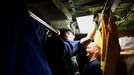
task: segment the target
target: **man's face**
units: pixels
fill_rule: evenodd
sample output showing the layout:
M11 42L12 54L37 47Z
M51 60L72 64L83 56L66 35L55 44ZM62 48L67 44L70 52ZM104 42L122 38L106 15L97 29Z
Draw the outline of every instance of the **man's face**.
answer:
M67 31L66 34L67 40L72 40L73 41L75 37L73 33L71 31Z
M87 50L87 55L85 55L89 58L91 58L92 55L93 57L94 52L94 48L91 48L87 47L86 52Z
M97 56L99 53L100 47L99 46L95 44L93 47L87 47L86 52L87 50L87 55L90 59L93 55Z

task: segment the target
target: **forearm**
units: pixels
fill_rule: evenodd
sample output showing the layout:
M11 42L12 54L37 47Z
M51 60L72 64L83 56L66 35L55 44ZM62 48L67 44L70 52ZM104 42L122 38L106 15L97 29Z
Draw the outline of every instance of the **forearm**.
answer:
M86 37L88 38L86 39L90 39L93 40L96 32L96 26L97 26L95 22L93 22L93 26L90 33L88 33Z
M86 48L89 43L93 40L96 32L96 24L97 23L93 22L93 27L90 33L88 33L86 37L81 39L80 42L83 47Z

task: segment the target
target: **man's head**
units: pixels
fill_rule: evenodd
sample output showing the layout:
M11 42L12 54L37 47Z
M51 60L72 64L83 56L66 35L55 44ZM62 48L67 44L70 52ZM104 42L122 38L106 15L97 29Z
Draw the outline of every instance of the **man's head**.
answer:
M98 44L94 44L92 47L88 46L86 50L87 51L87 55L89 59L96 59L100 60L100 46Z
M60 29L60 34L63 39L68 40L72 40L73 41L75 37L74 33L69 29L62 29L61 31Z

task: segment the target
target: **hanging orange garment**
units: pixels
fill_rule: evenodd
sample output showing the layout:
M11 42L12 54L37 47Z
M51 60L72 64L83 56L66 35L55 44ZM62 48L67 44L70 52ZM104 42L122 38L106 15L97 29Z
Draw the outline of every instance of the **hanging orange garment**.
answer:
M102 45L102 61L105 61L105 56L107 47L107 43L108 39L107 40L108 33L107 28L108 22L107 17L108 19L107 15L106 17L104 13L101 24L101 30L102 42L103 40Z
M101 31L102 43L102 49L101 62L101 67L104 72L105 68L106 58L107 44L107 40L108 42L107 35L108 35L107 28L107 22L108 24L105 14L102 19L101 27Z
M101 63L101 68L103 72L103 75L116 75L116 71L118 59L120 52L120 48L117 35L117 31L115 22L114 17L114 16L111 11L110 9L109 9L105 11L102 17L102 19L100 23L100 27L101 25L100 29L97 30L95 38L95 42L100 46L101 50L101 61L100 59Z
M102 44L102 48L101 63L101 68L103 71L103 75L116 75L117 71L117 65L120 52L120 48L117 35L117 31L115 22L113 13L112 13L110 9L109 9L105 11L103 16L102 19L101 24L100 22L101 28L101 32Z
M118 40L117 31L116 27L115 18L111 10L109 9L105 11L105 15L106 15L108 19L106 20L108 20L107 29L108 34L107 37L107 50L105 56L105 64L104 71L104 75L116 75L118 71L117 70L117 65L120 53L120 48Z

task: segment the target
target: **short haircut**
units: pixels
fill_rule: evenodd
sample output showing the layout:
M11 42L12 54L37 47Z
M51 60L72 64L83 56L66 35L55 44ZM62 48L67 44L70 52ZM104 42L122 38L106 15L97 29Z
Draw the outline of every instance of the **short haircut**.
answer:
M70 31L71 32L75 35L73 31L70 29L60 29L60 37L64 39L66 39L64 37L66 32Z

